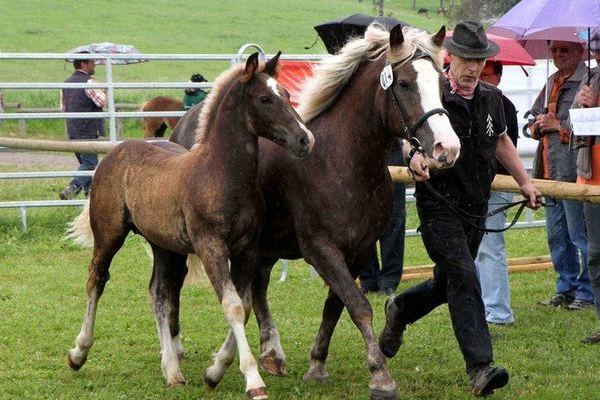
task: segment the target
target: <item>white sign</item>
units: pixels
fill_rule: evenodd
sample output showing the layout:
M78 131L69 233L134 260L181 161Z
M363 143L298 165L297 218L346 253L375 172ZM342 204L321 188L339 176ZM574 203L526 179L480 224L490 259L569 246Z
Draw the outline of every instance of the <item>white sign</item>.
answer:
M387 65L382 71L380 75L380 83L383 89L386 90L392 85L394 80L393 71L391 65Z
M573 129L573 134L579 136L600 136L600 107L596 107L592 108L581 108L569 110L570 114L570 119Z

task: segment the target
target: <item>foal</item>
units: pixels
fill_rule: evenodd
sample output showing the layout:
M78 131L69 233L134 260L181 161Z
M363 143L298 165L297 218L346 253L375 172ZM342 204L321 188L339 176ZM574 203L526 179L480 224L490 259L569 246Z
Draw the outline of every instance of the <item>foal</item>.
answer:
M173 131L179 120L179 117L142 117L142 123L144 131L144 137L163 137L168 125L168 127ZM164 96L160 96L151 99L143 104L140 109L142 111L183 111L183 105L182 101L174 98Z
M240 368L246 380L246 394L253 399L266 398L266 388L247 342L244 327L251 306L249 288L256 266L258 238L262 225L263 199L256 180L258 164L258 135L289 149L295 156L302 157L311 150L315 140L290 105L288 97L275 80L279 54L259 68L258 53L253 53L244 67L233 67L218 78L201 114L196 146L189 152L175 144L156 146L140 141L130 141L117 146L100 164L94 177L89 204L73 225L70 235L81 243L93 242L93 257L89 267L87 312L74 348L68 354L69 366L77 371L84 364L93 342L93 330L97 305L109 276L109 269L112 258L121 247L129 231L141 234L151 245L154 256L154 267L150 290L161 347L161 366L169 386L185 384L179 368L179 359L183 352L180 341L178 317L180 289L187 269L185 265L187 254L194 253L200 257L221 304L230 329L234 334L240 357Z

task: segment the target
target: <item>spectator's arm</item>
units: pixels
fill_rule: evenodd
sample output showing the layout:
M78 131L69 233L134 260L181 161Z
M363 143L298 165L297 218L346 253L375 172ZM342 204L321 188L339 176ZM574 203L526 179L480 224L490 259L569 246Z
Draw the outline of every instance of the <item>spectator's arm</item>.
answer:
M89 89L85 89L86 96L92 100L98 107L102 108L106 105L107 101L107 97L106 93L102 90L93 88L87 88ZM88 83L95 83L95 80L94 80L90 78L87 82Z

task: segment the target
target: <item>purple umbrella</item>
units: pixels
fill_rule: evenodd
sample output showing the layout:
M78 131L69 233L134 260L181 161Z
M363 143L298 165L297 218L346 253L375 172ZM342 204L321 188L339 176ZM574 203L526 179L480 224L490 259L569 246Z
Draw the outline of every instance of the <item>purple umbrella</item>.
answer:
M133 45L117 44L109 42L103 42L101 43L93 43L86 45L80 46L70 50L69 53L79 53L102 54L123 54L142 55ZM140 57L135 59L112 59L112 64L128 64L144 62L149 60ZM105 64L107 60L103 59L97 59L94 64ZM68 59L67 61L72 62L73 60Z

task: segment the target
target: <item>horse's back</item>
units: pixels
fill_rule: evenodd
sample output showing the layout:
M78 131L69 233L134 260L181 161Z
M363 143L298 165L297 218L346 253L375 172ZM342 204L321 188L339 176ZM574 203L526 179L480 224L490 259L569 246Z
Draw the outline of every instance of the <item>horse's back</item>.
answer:
M199 117L205 102L203 101L194 106L183 115L177 123L169 140L172 142L177 143L188 149L190 149L196 142L195 136L199 123Z

